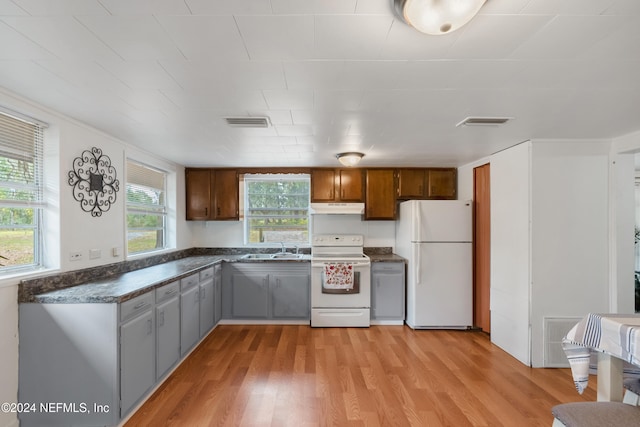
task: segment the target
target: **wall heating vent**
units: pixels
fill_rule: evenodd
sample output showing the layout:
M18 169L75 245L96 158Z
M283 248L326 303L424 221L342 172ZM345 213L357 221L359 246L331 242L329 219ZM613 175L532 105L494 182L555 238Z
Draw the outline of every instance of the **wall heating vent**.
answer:
M503 124L512 119L511 117L467 117L456 125L456 127L463 126L498 126Z
M581 319L580 317L545 317L543 326L544 332L544 359L543 361L544 367L569 367L569 364L561 344L563 339L572 327L576 325Z
M257 128L265 128L269 127L270 122L268 117L226 117L225 120L228 125L234 127Z

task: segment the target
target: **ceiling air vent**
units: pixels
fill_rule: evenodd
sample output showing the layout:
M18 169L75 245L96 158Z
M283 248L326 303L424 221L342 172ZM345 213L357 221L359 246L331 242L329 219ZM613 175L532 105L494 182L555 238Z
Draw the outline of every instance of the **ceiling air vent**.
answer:
M226 117L225 119L228 125L233 127L256 128L265 128L269 127L269 117Z
M498 126L503 124L512 119L511 117L467 117L456 125L456 127L463 126L461 125L468 126Z

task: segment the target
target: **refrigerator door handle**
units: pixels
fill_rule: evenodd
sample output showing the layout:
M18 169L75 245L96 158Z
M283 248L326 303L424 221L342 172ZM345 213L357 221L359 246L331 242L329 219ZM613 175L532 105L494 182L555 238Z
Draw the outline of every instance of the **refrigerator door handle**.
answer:
M422 246L418 243L412 244L413 248L414 271L415 277L415 282L416 286L420 284L421 274L421 268L420 270L421 262L421 250L420 246Z
M413 223L415 227L413 239L416 241L422 241L422 234L421 227L422 229L421 208L421 204L418 202L413 202Z

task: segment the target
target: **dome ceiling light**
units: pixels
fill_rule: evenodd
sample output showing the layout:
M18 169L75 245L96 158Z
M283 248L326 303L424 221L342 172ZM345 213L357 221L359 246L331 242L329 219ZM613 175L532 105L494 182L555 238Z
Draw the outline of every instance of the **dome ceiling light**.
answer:
M358 164L364 155L363 153L357 152L344 152L336 155L336 157L341 164L347 167L352 167Z
M487 0L394 0L394 5L396 12L406 23L422 33L433 35L440 35L447 34L458 29L467 23L475 16L486 1Z

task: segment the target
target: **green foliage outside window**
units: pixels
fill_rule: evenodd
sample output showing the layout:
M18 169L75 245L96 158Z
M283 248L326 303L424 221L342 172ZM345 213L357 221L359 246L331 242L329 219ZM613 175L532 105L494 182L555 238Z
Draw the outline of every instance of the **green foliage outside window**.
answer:
M0 260L0 268L8 268L35 264L34 252L36 232L35 209L30 207L21 207L21 203L34 201L33 180L34 180L33 163L0 155L0 200L4 206L0 206Z
M308 177L281 175L269 175L263 177L259 176L255 177L249 176L245 177L245 203L246 243L250 244L271 243L281 242L295 244L305 244L309 242L309 205L310 183Z

